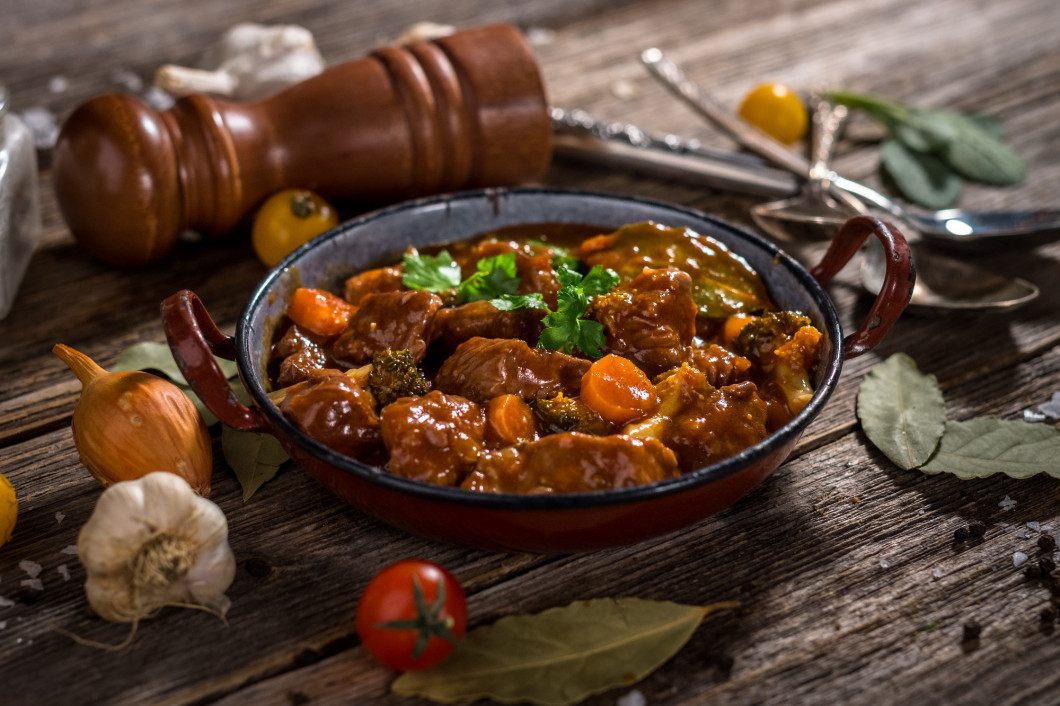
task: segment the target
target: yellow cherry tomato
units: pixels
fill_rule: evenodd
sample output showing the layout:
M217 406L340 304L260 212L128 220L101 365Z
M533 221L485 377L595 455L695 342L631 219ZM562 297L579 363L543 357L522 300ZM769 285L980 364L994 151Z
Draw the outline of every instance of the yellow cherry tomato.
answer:
M303 189L288 189L275 193L263 203L254 220L252 231L252 243L257 256L265 265L272 267L294 250L316 236L338 225L338 218L334 208L317 194Z
M0 546L4 545L10 538L15 526L18 512L18 505L14 488L8 480L2 475L0 475Z
M801 139L806 133L808 125L807 109L798 95L785 85L774 83L764 83L753 89L744 99L739 109L739 114L742 119L758 128L775 139L785 144L791 144Z

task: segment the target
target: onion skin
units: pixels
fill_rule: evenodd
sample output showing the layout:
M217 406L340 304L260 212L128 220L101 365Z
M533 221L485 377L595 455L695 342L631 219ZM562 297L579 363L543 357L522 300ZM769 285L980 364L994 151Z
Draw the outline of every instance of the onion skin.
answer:
M142 371L107 372L82 353L58 343L53 350L77 375L83 387L72 421L73 436L82 463L104 488L121 481L138 479L154 471L167 471L182 477L196 493L208 498L212 476L212 445L208 430L199 412L181 389L167 380Z

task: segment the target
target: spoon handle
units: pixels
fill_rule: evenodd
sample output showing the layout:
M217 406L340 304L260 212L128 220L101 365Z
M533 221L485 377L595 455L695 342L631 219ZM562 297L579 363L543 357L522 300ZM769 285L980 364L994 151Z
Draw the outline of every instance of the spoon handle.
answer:
M809 178L824 191L830 186L832 173L830 167L830 163L839 131L847 116L848 110L846 106L833 104L829 101L816 97L812 101L813 107L813 129L811 133L811 148L812 164L809 171Z
M803 176L809 172L810 164L806 158L789 150L782 144L737 117L705 95L696 83L689 79L679 67L671 61L658 48L650 48L641 53L641 61L652 75L692 109L705 117L742 146L796 175Z

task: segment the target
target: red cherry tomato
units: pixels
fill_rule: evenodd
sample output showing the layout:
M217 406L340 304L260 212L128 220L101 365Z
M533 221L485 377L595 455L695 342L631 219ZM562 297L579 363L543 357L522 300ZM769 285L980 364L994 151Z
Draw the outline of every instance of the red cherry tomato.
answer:
M422 560L403 560L385 568L374 577L364 591L357 606L357 629L363 644L370 654L382 663L394 669L405 671L424 669L440 662L451 653L465 632L467 613L464 593L456 579L442 567Z

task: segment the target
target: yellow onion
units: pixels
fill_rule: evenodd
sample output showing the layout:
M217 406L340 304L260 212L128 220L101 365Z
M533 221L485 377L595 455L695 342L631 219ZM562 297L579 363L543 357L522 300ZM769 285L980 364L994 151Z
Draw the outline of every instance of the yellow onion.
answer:
M212 473L212 448L208 430L196 407L182 390L167 380L142 371L108 372L83 353L58 343L52 351L68 365L82 383L82 391L72 419L73 436L82 463L105 488L119 481L138 479L154 471L168 471L181 477L200 495L209 496Z

